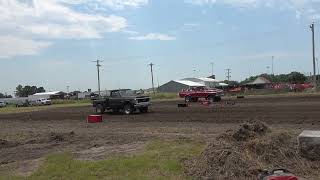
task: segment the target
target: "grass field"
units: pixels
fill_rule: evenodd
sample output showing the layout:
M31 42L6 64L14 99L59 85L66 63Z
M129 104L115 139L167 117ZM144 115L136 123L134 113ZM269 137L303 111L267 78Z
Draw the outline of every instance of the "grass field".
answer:
M38 106L24 107L20 107L18 108L14 106L10 105L6 107L2 108L0 108L0 114L9 114L16 113L31 112L43 110L51 108L69 107L87 106L91 104L89 103L84 102L82 103L72 103L62 104L54 104L47 106Z
M84 161L74 160L70 153L54 154L47 157L45 162L38 170L28 177L6 176L0 176L0 179L8 179L17 180L24 179L28 180L57 179L61 180L68 179L86 180L105 179L137 179L141 180L146 179L187 179L184 175L183 160L184 159L198 154L204 149L204 144L186 140L172 141L163 141L157 140L148 144L144 152L134 155L128 155L116 156L100 161Z
M166 100L175 99L179 98L177 94L178 93L158 93L154 94L150 94L150 96L152 99L153 100Z

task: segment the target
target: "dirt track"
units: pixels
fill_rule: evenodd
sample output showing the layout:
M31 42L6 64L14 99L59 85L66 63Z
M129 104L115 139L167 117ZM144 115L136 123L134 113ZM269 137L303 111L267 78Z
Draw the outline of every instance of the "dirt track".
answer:
M204 140L217 136L228 129L236 127L242 122L254 119L265 122L275 129L285 129L299 133L303 129L320 129L320 96L301 96L297 97L269 97L238 99L229 100L236 105L227 104L226 101L210 106L204 106L194 102L189 108L177 108L177 101L161 102L154 102L149 114L138 114L127 116L116 114L108 113L104 115L104 122L99 124L87 124L85 121L87 115L93 112L92 107L60 108L50 109L37 112L14 114L4 114L0 115L0 158L0 170L13 163L23 161L37 159L53 152L70 151L75 153L75 155L81 159L94 159L105 158L110 153L128 153L141 150L146 141L155 138L194 138Z

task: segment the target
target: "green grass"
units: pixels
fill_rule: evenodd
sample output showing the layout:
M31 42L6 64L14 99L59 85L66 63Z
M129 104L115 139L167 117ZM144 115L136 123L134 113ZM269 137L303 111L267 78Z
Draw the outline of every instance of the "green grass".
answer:
M153 100L168 100L175 99L179 98L177 94L178 93L158 93L154 94L150 94L150 96L152 99Z
M239 93L226 93L226 96L240 96L238 95L250 96L254 97L255 96L269 97L286 96L307 96L320 95L320 93L319 91L315 91L310 89L303 91L294 92L287 90L272 90L262 89L260 90L253 90L245 92Z
M66 99L62 100L52 100L52 104L77 104L90 103L93 101L89 99L76 100Z
M18 180L22 179L27 180L40 180L44 179L71 180L75 179L80 180L121 179L135 179L139 180L148 179L187 179L184 175L183 159L199 154L203 150L204 144L184 140L182 141L161 141L157 140L147 145L145 152L137 155L117 156L112 157L106 160L96 161L84 161L74 160L71 154L67 153L51 155L47 157L46 161L38 170L28 177L7 176L5 177L0 175L0 179L7 179Z
M52 108L72 107L88 106L92 104L91 103L87 103L83 102L83 103L63 104L55 104L47 106L38 106L24 107L20 107L18 108L14 106L10 105L6 107L2 108L0 108L0 114L9 114L16 113L31 112L44 110Z

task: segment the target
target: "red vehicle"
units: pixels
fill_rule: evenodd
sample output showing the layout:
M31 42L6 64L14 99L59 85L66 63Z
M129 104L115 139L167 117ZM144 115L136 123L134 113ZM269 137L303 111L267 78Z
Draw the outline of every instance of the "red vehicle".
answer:
M217 102L221 101L221 97L224 95L222 90L214 88L198 87L194 88L188 89L187 90L183 90L179 93L179 97L184 98L186 102L196 102L200 99L198 98L206 98L204 99L209 100L212 102Z

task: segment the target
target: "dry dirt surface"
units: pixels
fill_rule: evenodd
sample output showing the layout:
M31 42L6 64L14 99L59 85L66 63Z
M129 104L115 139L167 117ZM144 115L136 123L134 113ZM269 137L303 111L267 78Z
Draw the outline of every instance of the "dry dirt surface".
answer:
M153 139L180 138L189 138L209 142L229 129L234 129L238 127L240 123L253 120L258 120L267 123L269 127L277 131L288 131L295 135L299 134L303 129L314 130L320 130L320 96L294 96L290 97L259 97L240 99L225 99L221 102L208 106L202 105L199 103L191 103L189 107L183 108L178 108L177 104L183 101L154 102L148 114L136 114L128 116L109 112L104 115L104 123L90 124L86 123L86 117L90 114L94 113L92 107L80 107L54 108L36 112L13 114L0 114L0 173L10 167L35 161L51 153L68 151L74 153L79 159L92 160L104 158L108 158L108 155L116 153L132 153L142 151L145 143Z

